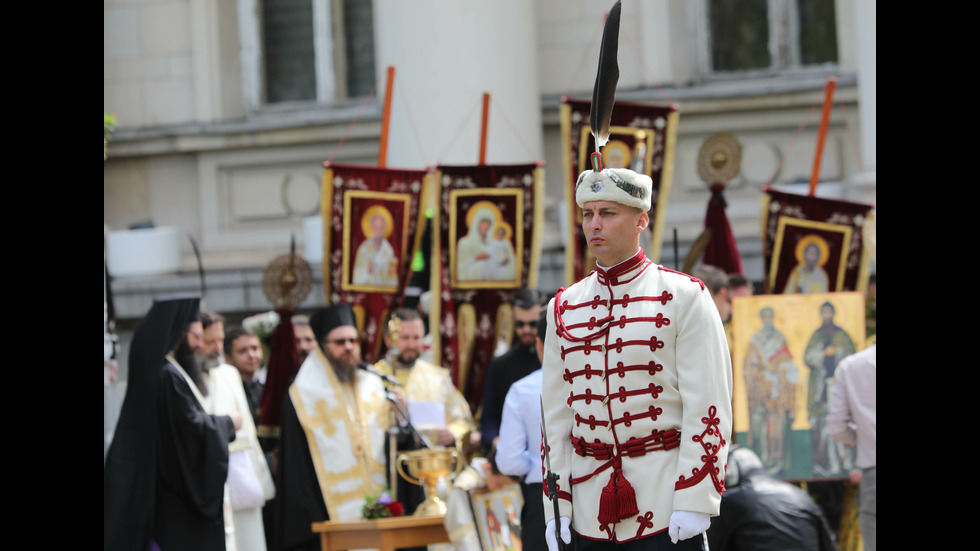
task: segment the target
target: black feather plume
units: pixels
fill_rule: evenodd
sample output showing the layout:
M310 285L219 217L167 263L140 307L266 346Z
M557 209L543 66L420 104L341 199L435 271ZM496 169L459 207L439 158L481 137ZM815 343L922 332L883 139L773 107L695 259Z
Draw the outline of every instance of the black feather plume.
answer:
M617 0L609 13L605 22L601 43L598 67L591 106L590 121L592 132L595 139L597 151L608 141L612 111L615 100L615 92L619 77L618 56L618 40L620 24L621 2Z

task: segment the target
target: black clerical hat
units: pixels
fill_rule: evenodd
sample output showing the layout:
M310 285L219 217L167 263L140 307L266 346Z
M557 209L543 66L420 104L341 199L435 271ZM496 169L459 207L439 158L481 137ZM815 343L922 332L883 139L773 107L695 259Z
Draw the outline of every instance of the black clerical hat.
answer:
M356 321L353 310L349 304L342 303L319 309L310 316L310 325L319 344L323 342L329 333L334 329L341 326L350 326L357 327Z

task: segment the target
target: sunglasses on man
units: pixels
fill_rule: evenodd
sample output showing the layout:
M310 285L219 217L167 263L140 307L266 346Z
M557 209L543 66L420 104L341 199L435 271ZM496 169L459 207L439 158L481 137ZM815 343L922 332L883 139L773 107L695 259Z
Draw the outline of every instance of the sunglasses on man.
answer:
M537 327L538 323L537 320L529 321L525 321L517 320L513 323L518 330L526 326L533 329Z

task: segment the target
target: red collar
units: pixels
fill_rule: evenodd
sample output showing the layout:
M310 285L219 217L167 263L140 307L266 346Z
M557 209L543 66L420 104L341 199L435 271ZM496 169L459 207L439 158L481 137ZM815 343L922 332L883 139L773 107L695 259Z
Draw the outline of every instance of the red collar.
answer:
M648 266L652 263L646 256L641 247L634 256L610 268L604 268L597 264L596 267L597 278L600 283L606 285L620 285L630 282Z

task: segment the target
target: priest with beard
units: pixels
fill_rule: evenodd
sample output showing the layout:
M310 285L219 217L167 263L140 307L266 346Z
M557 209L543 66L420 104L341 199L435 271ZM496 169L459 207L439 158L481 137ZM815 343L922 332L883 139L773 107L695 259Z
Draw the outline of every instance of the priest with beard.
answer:
M228 469L228 447L242 421L241 414L209 415L202 406L207 390L205 379L194 357L194 349L200 347L203 335L199 315L199 297L157 299L135 331L131 346L127 393L104 468L104 549L109 550L225 550L223 510L224 487Z
M299 549L320 550L319 536L312 532L312 523L328 520L347 521L361 519L366 496L379 494L387 483L386 445L390 406L382 378L358 368L361 360L359 335L352 307L344 303L317 310L310 318L310 325L320 346L310 352L284 396L281 424L279 466L276 473L278 542L282 551Z

